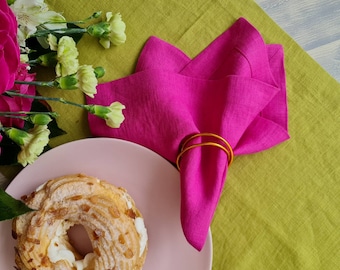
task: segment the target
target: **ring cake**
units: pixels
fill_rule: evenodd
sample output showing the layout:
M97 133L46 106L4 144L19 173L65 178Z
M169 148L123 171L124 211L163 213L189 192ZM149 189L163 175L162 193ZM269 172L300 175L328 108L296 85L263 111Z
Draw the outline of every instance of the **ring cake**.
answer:
M69 175L50 180L29 195L23 198L24 202L35 211L19 216L13 220L13 236L17 241L15 260L18 268L22 270L31 269L64 269L87 270L93 269L98 270L121 270L125 269L134 270L142 269L146 257L148 237L143 218L134 201L125 189L116 187L103 180L81 174ZM80 255L70 242L68 231L73 225L82 225L86 231L92 246L92 251L87 254Z

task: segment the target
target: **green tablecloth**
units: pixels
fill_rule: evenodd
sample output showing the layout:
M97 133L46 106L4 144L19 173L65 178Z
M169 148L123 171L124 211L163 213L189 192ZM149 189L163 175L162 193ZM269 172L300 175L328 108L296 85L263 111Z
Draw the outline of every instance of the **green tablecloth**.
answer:
M146 40L152 35L156 36L176 46L192 57L196 55L225 30L239 17L244 17L249 21L261 32L267 43L279 43L284 45L288 95L290 140L270 150L253 155L237 157L229 171L228 179L212 224L213 243L214 249L213 270L232 269L238 270L247 269L302 269L309 270L318 269L329 270L340 269L340 131L340 85L332 78L315 62L251 0L231 1L223 0L166 1L162 0L146 1L91 1L49 0L50 8L61 12L70 20L83 19L97 10L120 12L127 25L127 43L106 51L90 38L84 37L79 44L80 63L104 66L108 70L102 81L108 81L126 76L133 72L137 58ZM89 136L86 116L83 110L52 104L53 108L62 114L59 121L61 127L68 131L68 134L52 140L53 146ZM66 97L80 101L84 100L82 94L74 92L66 92Z

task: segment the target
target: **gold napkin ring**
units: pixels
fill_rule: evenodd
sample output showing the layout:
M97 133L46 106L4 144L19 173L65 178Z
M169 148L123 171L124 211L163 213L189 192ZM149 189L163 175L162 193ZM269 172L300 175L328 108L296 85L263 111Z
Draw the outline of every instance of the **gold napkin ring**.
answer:
M212 146L217 147L224 151L226 153L228 160L228 167L232 164L234 157L233 149L232 148L228 141L226 140L222 137L216 134L212 133L199 133L191 136L183 143L180 152L177 156L176 160L176 164L179 171L180 171L180 160L183 155L183 154L192 149L197 147L208 146ZM198 137L213 137L219 140L224 143L211 142L211 141L194 144L191 145L186 147L186 146L189 142Z

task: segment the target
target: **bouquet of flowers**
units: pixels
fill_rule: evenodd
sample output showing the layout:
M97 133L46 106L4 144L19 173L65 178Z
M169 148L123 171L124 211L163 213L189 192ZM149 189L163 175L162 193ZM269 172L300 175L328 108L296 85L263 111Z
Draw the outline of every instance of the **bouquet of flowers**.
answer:
M37 91L35 86L44 86L62 90L78 90L90 97L95 96L98 79L104 75L105 71L104 67L94 67L90 64L80 65L78 59L77 43L85 34L97 39L104 49L108 49L113 45L119 45L126 42L125 25L120 14L96 12L87 18L77 21L69 22L59 13L50 10L44 0L0 0L0 69L2 75L0 81L0 164L8 164L19 163L23 166L33 163L39 155L47 149L50 138L65 133L58 126L56 120L58 112L51 111L48 102L59 102L69 106L77 106L103 119L107 125L113 128L118 128L124 119L122 111L126 107L116 100L109 106L79 104L59 97L43 97ZM55 78L49 81L36 81L36 75L41 67L54 69Z

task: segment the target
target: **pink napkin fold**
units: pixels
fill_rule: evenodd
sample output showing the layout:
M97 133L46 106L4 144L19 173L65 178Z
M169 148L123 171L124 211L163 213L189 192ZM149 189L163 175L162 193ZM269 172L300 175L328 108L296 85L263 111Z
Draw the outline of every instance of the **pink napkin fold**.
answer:
M89 125L93 135L118 138L134 142L153 150L174 164L183 141L194 134L206 132L217 134L227 140L233 149L235 155L255 153L272 147L288 139L287 124L287 109L285 75L283 60L283 48L279 45L266 45L259 32L244 18L240 18L225 32L215 40L195 58L191 59L175 47L155 37L149 38L140 55L135 73L121 79L98 85L98 93L94 99L87 98L88 103L107 105L116 100L122 102L126 107L124 114L126 118L119 129L112 129L106 126L104 121L89 114ZM228 158L225 152L217 147L208 146L193 148L182 155L180 162L181 194L181 221L184 234L189 243L199 251L204 245L214 213L224 185L228 169ZM190 143L203 143L206 137L198 137Z

